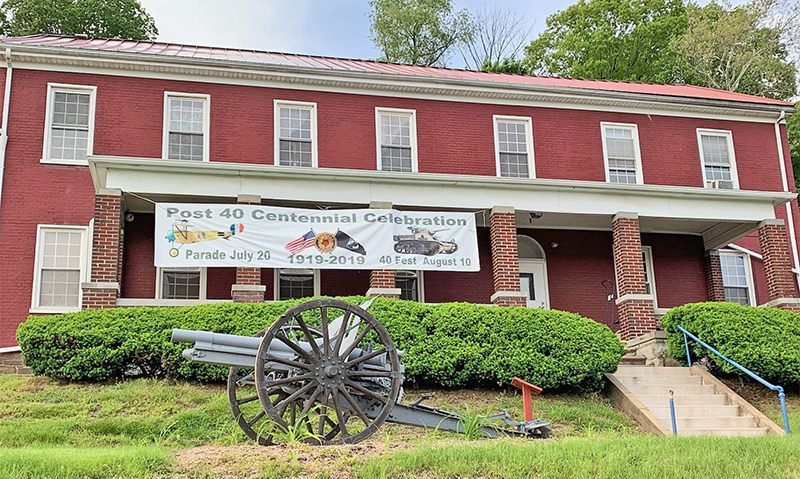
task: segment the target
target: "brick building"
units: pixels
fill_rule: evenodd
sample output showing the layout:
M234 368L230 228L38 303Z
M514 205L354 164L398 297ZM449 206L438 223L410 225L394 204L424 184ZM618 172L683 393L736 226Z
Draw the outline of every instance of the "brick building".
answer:
M190 304L208 301L255 301L312 295L362 294L370 290L428 302L463 301L564 309L604 322L628 339L654 329L665 309L688 302L722 300L793 307L797 304L797 207L784 118L794 111L790 103L686 85L657 85L504 75L309 56L156 43L47 36L0 39L4 53L0 170L0 347L15 347L15 329L28 315L112 306ZM399 210L445 210L475 212L482 270L472 273L399 271L214 268L164 270L154 267L153 201L245 203L313 208L393 207Z

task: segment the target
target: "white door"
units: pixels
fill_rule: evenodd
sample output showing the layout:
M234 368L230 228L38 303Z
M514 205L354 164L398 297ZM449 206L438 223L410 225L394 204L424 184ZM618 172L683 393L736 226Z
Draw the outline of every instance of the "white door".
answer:
M520 260L520 289L526 296L526 307L549 309L549 299L546 270L546 262L543 260Z

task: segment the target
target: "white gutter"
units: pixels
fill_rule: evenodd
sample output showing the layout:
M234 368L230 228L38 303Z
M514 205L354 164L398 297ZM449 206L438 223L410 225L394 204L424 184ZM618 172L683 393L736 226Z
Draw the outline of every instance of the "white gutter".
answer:
M8 128L10 104L10 98L12 79L11 48L5 48L4 56L6 63L6 74L3 100L2 121L0 128L0 207L2 204L2 193L5 161L8 138Z
M779 116L774 125L776 141L780 166L782 185L784 192L790 192L786 170L786 164L782 140L780 132L780 123L786 118L786 111L781 111ZM793 207L791 201L785 204L787 219L787 227L789 231L790 241L792 251L793 265L793 269L796 273L800 269L800 265L798 255L798 249L794 223ZM800 283L800 277L798 277L798 283Z

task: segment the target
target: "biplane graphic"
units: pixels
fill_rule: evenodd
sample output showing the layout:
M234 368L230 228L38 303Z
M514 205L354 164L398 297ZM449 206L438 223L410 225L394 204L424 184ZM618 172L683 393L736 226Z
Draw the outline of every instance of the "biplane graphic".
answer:
M181 248L185 245L221 239L227 239L243 232L244 228L244 224L231 224L228 230L224 231L206 230L194 230L192 225L185 220L182 221L174 224L165 237L170 243L171 247L168 254L172 257L177 257Z

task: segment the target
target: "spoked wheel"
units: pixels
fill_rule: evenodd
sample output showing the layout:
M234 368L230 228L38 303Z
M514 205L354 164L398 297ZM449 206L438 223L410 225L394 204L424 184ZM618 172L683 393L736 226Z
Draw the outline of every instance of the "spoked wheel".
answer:
M357 443L374 433L383 423L397 400L402 382L399 357L385 328L370 314L362 308L337 300L323 299L304 303L288 311L264 334L257 355L255 373L255 384L261 404L279 430L296 432L302 428L302 440L314 444ZM316 324L321 337L316 338L314 332ZM278 391L285 393L287 397L279 397Z
M268 423L270 420L260 402L255 385L253 368L230 368L227 384L227 389L231 411L239 426L249 438L265 446L274 444L270 434L271 430ZM283 394L284 399L289 395Z

